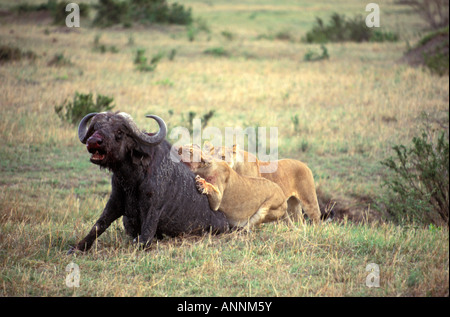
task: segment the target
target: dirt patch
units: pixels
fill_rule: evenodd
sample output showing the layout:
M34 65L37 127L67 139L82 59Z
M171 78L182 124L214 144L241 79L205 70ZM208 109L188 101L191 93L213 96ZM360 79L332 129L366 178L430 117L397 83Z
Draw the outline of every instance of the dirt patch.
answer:
M449 55L449 42L448 35L440 35L431 39L423 45L417 46L419 47L414 48L405 54L402 60L407 63L414 66L423 65L425 64L425 56L429 55L433 55L439 52L443 54Z
M438 73L441 75L449 73L448 69L449 49L449 35L448 28L442 29L429 34L422 38L416 46L411 49L402 57L401 62L407 63L413 66L425 66Z
M47 25L51 24L53 20L51 16L50 11L46 10L35 11L31 12L24 12L18 13L5 10L1 10L0 13L0 22L7 25L17 23L23 24L42 25Z
M354 197L353 199L335 198L323 192L319 189L317 189L317 194L319 205L323 218L331 217L335 221L343 221L347 219L353 222L359 223L364 222L378 222L382 221L382 216L380 212L372 208L375 204L372 198L364 196L365 197Z

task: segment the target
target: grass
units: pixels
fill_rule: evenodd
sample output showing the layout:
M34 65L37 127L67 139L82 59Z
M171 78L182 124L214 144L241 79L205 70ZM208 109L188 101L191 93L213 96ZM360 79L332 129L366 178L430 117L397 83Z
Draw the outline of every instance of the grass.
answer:
M406 50L406 40L412 44L420 39L422 24L413 20L405 7L381 3L382 25L402 35L398 43L326 44L330 59L311 63L302 61L305 54L318 46L302 44L297 40L313 25L316 15L326 19L334 11L352 16L365 11L359 0L343 0L339 6L325 1L306 1L299 5L290 1L248 1L238 4L217 0L211 5L198 1L184 1L185 7L192 7L194 17L203 19L211 31L189 42L184 26L102 29L101 43L118 48L116 54L100 54L92 50L92 40L98 33L98 29L83 27L71 31L50 24L52 19L33 15L23 19L16 16L2 17L0 21L0 44L34 52L37 58L3 63L0 68L2 90L0 97L0 294L4 296L404 296L448 296L448 230L417 226L401 227L388 223L343 221L319 226L305 226L295 230L280 224L268 224L248 234L231 234L214 237L167 239L155 243L150 253L136 250L118 221L104 233L90 252L74 257L65 256L67 249L86 234L103 209L110 192L109 174L90 164L84 147L78 140L75 128L59 119L53 108L77 92L114 96L116 109L130 113L141 128L151 131L158 127L144 118L146 114L153 113L165 119L169 128L188 125L182 114L215 111L207 125L213 127L278 127L280 157L289 157L305 161L313 171L317 187L331 199L348 208L350 214L377 220L377 198L387 194L381 185L386 170L379 162L392 154L391 145L408 143L418 132L421 111L425 111L439 122L448 112L449 80L397 62ZM176 49L176 58L160 60L154 72L136 72L133 60L138 47L146 50L147 57ZM65 286L66 266L72 261L80 266L80 287L73 289ZM370 262L380 265L380 288L365 287L366 267ZM276 34L287 30L297 35L293 40L257 39L258 34ZM72 63L53 68L47 65L57 53ZM217 58L203 53L213 47L224 49L230 55ZM231 42L222 35L224 28L234 36ZM0 8L10 8L10 3L1 0Z
M448 275L442 273L448 265L448 232L440 230L407 229L388 224L380 225L356 225L350 222L317 226L306 226L298 230L289 229L282 224L268 224L248 234L239 233L193 238L164 239L154 244L151 251L144 252L136 248L125 235L121 225L114 225L109 229L88 254L72 258L64 255L69 245L75 241L78 235L88 230L89 224L95 217L92 207L100 209L104 202L102 198L79 199L72 193L65 199L51 198L50 203L56 207L50 215L45 211L40 214L39 224L35 224L37 211L33 220L23 216L8 214L2 216L2 295L29 296L250 296L444 296L448 290ZM65 284L65 267L72 261L80 266L80 288L68 288ZM368 288L365 284L367 273L365 268L370 262L380 265L380 288ZM9 199L12 205L17 205L17 201Z

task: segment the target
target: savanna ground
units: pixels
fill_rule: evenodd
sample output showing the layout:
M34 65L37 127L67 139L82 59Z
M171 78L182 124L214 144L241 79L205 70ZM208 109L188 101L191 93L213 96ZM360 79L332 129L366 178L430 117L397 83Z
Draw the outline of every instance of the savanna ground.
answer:
M319 46L303 44L300 39L311 28L316 16L328 19L332 12L365 15L365 3L355 0L329 1L221 1L180 1L192 9L199 31L192 42L185 27L173 26L92 28L82 19L80 29L52 25L48 14L28 13L20 17L7 12L13 3L0 1L0 43L33 51L37 57L0 65L0 295L5 296L385 296L449 296L449 238L447 229L379 222L384 210L380 200L388 189L381 186L387 171L379 162L391 154L393 144L407 144L418 132L422 123L420 114L424 111L437 120L448 119L449 78L436 76L421 68L413 68L399 62L408 45L417 42L425 25L408 7L396 5L391 1L380 1L382 29L399 32L401 40L394 43L326 44L331 59L317 62L304 62L303 57L308 50L319 50ZM157 127L144 116L153 113L165 119L169 127L188 126L189 111L200 117L211 110L216 110L207 125L217 127L278 127L280 157L301 159L312 169L321 200L336 203L344 213L339 220L319 226L305 225L293 230L282 224L268 224L248 233L236 233L214 236L166 239L156 242L148 253L137 249L125 234L120 220L113 224L86 255L66 256L68 248L86 234L101 212L110 193L109 174L90 164L85 148L77 139L76 127L61 121L53 109L78 92L113 96L118 110L130 113L140 127L150 131ZM147 57L176 50L174 59L162 58L154 72L138 72L133 60L139 47L145 49ZM80 288L66 287L66 267L72 261L80 266ZM366 287L366 265L376 262L380 269L380 287ZM58 66L47 65L56 54L62 54L69 64ZM221 47L229 54L219 57L204 53L206 49ZM94 49L95 40L116 50L102 53Z

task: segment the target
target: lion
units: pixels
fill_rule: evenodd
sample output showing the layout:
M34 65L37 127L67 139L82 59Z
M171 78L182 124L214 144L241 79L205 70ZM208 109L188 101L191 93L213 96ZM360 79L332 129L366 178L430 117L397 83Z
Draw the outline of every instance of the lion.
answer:
M200 148L194 145L185 145L178 149L181 161L189 167L196 175L196 184L199 191L203 194L207 195L211 209L220 211L224 213L232 227L239 228L251 228L259 224L269 222L280 220L284 220L289 225L293 225L287 214L287 203L282 189L276 184L264 178L258 177L247 177L239 174L226 162L216 159L208 153L202 152ZM200 162L194 162L195 155L200 158Z
M295 221L303 220L301 209L302 208L310 220L315 223L320 223L321 215L314 182L313 174L306 164L300 161L292 159L283 159L276 161L277 165L276 171L272 173L261 173L261 168L271 163L258 160L256 156L252 154L242 150L236 145L231 148L223 146L216 150L212 144L205 142L204 147L210 154L226 162L240 175L250 177L262 177L276 183L283 190L288 207L288 215Z

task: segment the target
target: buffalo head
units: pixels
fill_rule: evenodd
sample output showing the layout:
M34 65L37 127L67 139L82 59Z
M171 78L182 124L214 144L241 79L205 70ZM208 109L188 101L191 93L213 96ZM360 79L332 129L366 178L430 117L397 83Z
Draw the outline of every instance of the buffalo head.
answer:
M88 152L92 154L91 159L92 163L111 169L130 158L135 159L141 159L147 154L146 150L161 143L165 138L167 131L166 125L162 119L154 115L146 116L155 119L159 126L159 131L155 134L141 132L132 119L130 115L122 112L117 113L105 112L100 113L91 113L85 116L81 121L78 128L78 135L81 142L87 146Z

